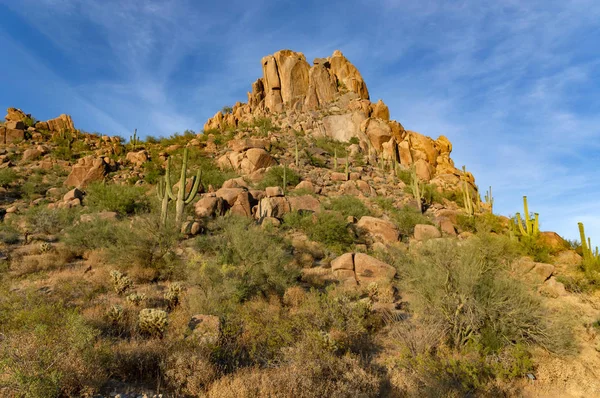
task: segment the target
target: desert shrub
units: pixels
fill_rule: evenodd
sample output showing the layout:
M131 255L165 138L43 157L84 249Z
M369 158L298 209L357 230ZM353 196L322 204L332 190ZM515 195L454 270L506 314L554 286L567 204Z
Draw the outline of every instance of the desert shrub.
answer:
M537 262L541 262L546 263L550 262L550 249L540 240L539 236L520 236L519 241L520 245L524 254L530 256Z
M475 233L488 233L492 232L497 233L502 233L504 229L499 218L495 215L490 213L485 213L472 216L469 216L465 214L458 214L457 219L457 225L460 231L465 231Z
M252 127L256 127L260 130L258 132L260 136L267 136L270 131L278 131L279 127L275 126L273 123L271 118L267 117L258 117L260 118L255 118L252 124Z
M143 180L149 184L156 185L165 173L165 171L158 163L154 161L146 162L143 165L145 175Z
M317 137L314 142L314 147L321 148L331 156L333 157L336 153L338 158L338 164L341 165L342 161L341 159L347 157L347 144L333 139L328 137Z
M40 206L36 206L28 209L24 215L26 221L28 226L28 231L34 233L56 234L60 232L64 229L72 225L79 216L79 210L75 208L67 209L49 209L46 207Z
M133 223L127 220L118 222L96 218L89 222L77 224L67 230L64 239L65 243L75 250L81 251L99 249L105 249L112 263L126 269L132 269L136 267L149 271L147 275L150 279L163 278L169 278L179 271L179 262L173 252L174 248L179 237L179 231L171 223L163 227L157 214L149 214L135 218Z
M123 215L128 215L148 212L150 209L150 201L142 187L123 185L96 183L90 185L86 190L86 204L96 211L113 211Z
M208 157L200 151L192 148L189 152L188 165L188 173L195 173L199 168L201 171L201 181L204 187L208 187L210 185L217 189L221 187L225 181L239 176L233 169L221 170L217 165L213 159ZM178 176L179 170L181 166L181 160L173 160L172 165L173 169L172 176Z
M554 330L550 331L549 315L536 298L531 295L524 285L509 277L507 271L507 265L519 252L508 238L482 235L459 246L456 242L447 241L441 242L430 241L421 250L414 266L405 268L411 282L412 288L419 298L416 303L418 310L425 318L444 320L444 333L446 344L458 350L473 344L482 345L482 349L495 352L506 346L519 343L528 344L539 344L549 349L563 352L568 349L569 342L559 338Z
M370 215L370 210L366 206L361 200L354 196L341 196L339 197L331 198L325 206L326 209L336 211L341 213L344 217L353 216L359 219L364 216Z
M170 136L161 138L159 142L160 146L180 145L184 145L188 143L188 142L196 137L196 134L191 130L185 130L183 134L176 132Z
M436 184L424 184L422 189L421 194L425 203L429 205L436 203L442 203L443 196L438 192ZM412 193L412 190L409 191Z
M211 361L211 350L201 345L192 345L188 344L181 347L176 347L170 350L162 366L165 382L171 390L182 396L203 396L207 389L214 380L218 378L218 372L215 366Z
M342 253L349 250L357 238L354 232L348 224L347 220L341 213L332 211L323 211L314 216L309 214L302 214L298 212L293 212L289 213L284 216L284 228L294 228L299 229L306 233L311 240L322 243L337 253Z
M409 206L404 207L399 209L395 209L390 213L390 217L398 227L400 233L404 236L411 236L414 232L414 227L418 224L425 224L432 225L432 222L417 209L413 207Z
M13 225L2 222L0 225L0 242L7 244L14 244L19 242L19 232Z
M381 396L383 383L375 371L371 369L361 360L360 356L349 353L342 355L338 355L327 348L320 334L308 333L298 339L296 343L283 351L278 366L264 369L255 367L242 370L222 378L211 385L207 396L213 398L225 398L257 396L276 396L286 398L349 397L353 396L370 397Z
M256 295L266 295L272 292L282 296L285 289L293 283L299 275L299 271L291 262L291 250L280 237L260 228L243 217L220 217L208 235L197 238L197 248L202 252L212 257L207 261L201 261L200 269L196 276L198 284L206 291L217 295L216 302L232 300L237 302L246 300Z
M105 368L109 358L107 350L97 343L98 332L86 324L82 318L74 310L66 308L59 304L48 304L40 299L27 298L25 299L4 300L0 309L1 329L4 338L0 352L0 370L2 377L3 393L9 396L44 397L77 396L88 395L96 391L109 378Z
M10 186L13 183L19 178L18 174L11 168L3 168L5 169L0 169L0 186L6 188Z
M119 236L114 232L121 228L121 223L97 217L94 217L91 221L78 223L73 225L65 230L65 234L62 240L71 248L82 251L106 248L118 245L119 241Z
M283 187L283 183L284 167L279 166L275 166L268 169L262 181L258 185L259 189L263 189L270 186L276 186ZM297 185L300 181L299 175L293 170L288 167L285 168L286 180L286 188L289 186L293 186Z
M410 170L408 169L401 169L399 168L396 173L399 179L403 182L408 186L410 186L412 182L412 174Z

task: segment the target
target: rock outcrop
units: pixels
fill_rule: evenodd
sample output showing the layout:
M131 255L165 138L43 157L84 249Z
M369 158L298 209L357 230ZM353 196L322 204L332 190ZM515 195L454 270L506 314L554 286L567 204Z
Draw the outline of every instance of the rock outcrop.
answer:
M359 141L356 150L365 153L371 162L394 162L405 168L414 167L420 180L434 183L443 189L455 189L463 178L471 184L472 189L476 190L474 179L456 168L450 156L452 145L444 135L434 139L404 128L401 123L390 119L390 109L381 99L374 103L370 101L368 88L359 71L340 51L335 51L329 58L316 58L310 66L303 53L287 50L282 50L261 59L262 77L252 84L252 91L248 93L248 102L235 104L230 112L219 112L205 123L204 131L223 130L251 125L258 119L268 117L276 127L293 129L314 137L325 136L342 142ZM260 154L258 163L247 160L243 152L256 148L256 144L251 143L235 149L218 159L221 167L233 168L245 174L250 174L276 163L266 154Z

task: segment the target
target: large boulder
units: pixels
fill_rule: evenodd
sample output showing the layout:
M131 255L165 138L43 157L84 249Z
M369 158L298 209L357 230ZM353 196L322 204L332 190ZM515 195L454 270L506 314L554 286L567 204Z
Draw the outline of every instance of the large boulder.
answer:
M269 218L281 218L292 210L289 202L287 198L283 197L266 197L261 199L258 205L255 217L258 219Z
M75 130L74 124L70 115L63 114L58 117L47 121L48 127L49 130L54 132L67 131L71 131Z
M372 237L377 240L387 243L393 243L399 241L400 233L395 224L389 221L369 216L364 216L356 223L357 227L367 232Z
M383 262L369 255L361 253L347 253L338 257L331 262L331 268L335 278L341 282L351 285L357 284L366 286L372 282L387 284L391 282L396 274L396 269L390 265Z
M194 206L196 216L201 218L206 217L210 217L223 214L224 210L224 202L222 198L217 197L213 194L214 195L207 194L199 199Z
M431 239L440 238L441 236L441 232L435 226L431 225L421 224L416 224L414 230L414 236L415 240L419 241L423 241Z
M309 71L309 86L305 105L307 109L314 109L333 100L338 93L336 78L329 71L325 64L315 64Z
M325 135L338 141L346 142L350 141L351 138L360 136L360 126L366 118L365 114L361 112L354 112L340 115L331 115L323 118L323 124Z
M392 134L391 129L389 125L385 120L379 119L370 118L361 123L361 131L365 133L374 148L381 153L383 144L387 142L392 138Z
M97 181L102 181L106 175L108 170L108 166L102 158L94 158L92 155L79 160L77 164L74 165L69 175L64 183L65 186L72 187L82 188L86 187L89 183Z
M389 283L393 279L396 274L396 269L392 266L363 253L356 253L354 256L355 273L358 283L362 285L367 285L372 282L385 282Z
M143 150L135 152L128 152L126 156L126 160L131 163L138 167L140 167L149 160L149 156L147 151Z
M275 53L274 56L281 85L281 95L284 106L294 108L296 104L303 104L304 100L308 91L309 79L309 72L310 66L302 53L289 50L282 50Z
M254 172L262 168L266 168L272 166L276 164L275 160L271 157L267 151L261 148L251 148L245 152L245 157L241 163L241 169L244 174L249 174Z
M25 140L25 134L24 130L16 129L10 129L4 126L0 126L0 144L5 144L16 143Z
M341 85L350 91L357 93L362 99L369 99L369 93L366 85L358 69L337 49L329 59L330 67L332 74L336 76Z
M375 118L383 119L384 120L389 121L390 117L389 108L385 104L380 98L377 103L372 106L372 112L371 116Z
M31 117L31 115L27 114L25 114L22 110L15 108L11 108L13 107L7 109L7 114L4 119L8 122L13 121L21 121L21 122Z

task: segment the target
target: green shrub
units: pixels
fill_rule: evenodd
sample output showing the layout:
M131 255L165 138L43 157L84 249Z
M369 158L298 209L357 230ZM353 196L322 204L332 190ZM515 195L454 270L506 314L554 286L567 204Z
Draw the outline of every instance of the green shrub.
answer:
M330 211L323 211L314 217L309 214L304 215L297 212L288 213L284 217L284 227L300 229L306 233L311 240L325 244L330 249L338 253L342 253L349 250L356 239L355 234L349 226L344 216L338 212Z
M348 154L347 151L347 144L333 139L328 137L319 137L315 139L313 146L322 149L326 152L332 157L337 154L338 160L338 164L341 165L342 163L341 159L345 159Z
M13 169L9 168L3 168L5 169L0 169L0 186L6 188L8 187L20 177L17 174Z
M113 211L123 215L130 215L148 212L150 209L150 200L146 194L144 188L135 186L110 184L98 183L90 185L86 190L86 194L85 201L88 206L97 211Z
M419 297L415 306L421 315L434 321L444 320L443 329L446 343L458 350L473 344L482 345L482 349L495 352L507 345L519 343L528 344L538 344L552 350L563 352L568 351L572 341L557 334L550 322L551 317L536 298L531 295L524 285L508 276L507 266L519 252L508 238L483 234L466 242L460 246L454 241L431 241L424 245L417 258L415 265L405 267L403 271L408 273L413 289Z
M276 186L283 187L284 167L280 166L276 166L268 169L263 179L258 185L259 189L263 189L272 186ZM290 186L296 186L300 182L300 178L298 174L293 170L288 167L285 167L286 181L286 188Z
M404 207L399 209L395 209L391 212L390 216L397 226L402 236L410 236L414 233L414 229L417 224L424 224L431 225L433 224L430 219L425 216L417 209L413 207L409 206Z
M211 260L203 262L198 276L200 285L205 289L218 289L219 300L225 301L232 299L237 302L246 300L256 295L265 295L269 293L283 294L286 288L292 284L300 274L296 266L291 263L291 249L283 242L281 238L253 224L247 218L226 216L218 219L209 235L197 238L197 246L200 251L210 256Z
M14 244L19 242L19 231L15 227L10 224L8 224L4 223L0 223L0 241L6 244Z
M331 198L325 206L326 209L336 211L341 213L344 217L353 216L359 219L364 216L370 215L370 210L366 206L361 200L354 196L341 196L339 197Z

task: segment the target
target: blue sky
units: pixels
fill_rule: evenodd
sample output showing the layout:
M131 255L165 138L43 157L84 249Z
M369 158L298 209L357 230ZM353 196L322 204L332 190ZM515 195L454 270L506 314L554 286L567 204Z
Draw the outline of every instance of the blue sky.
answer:
M166 135L188 129L199 131L206 119L224 106L245 100L251 83L261 75L260 57L285 48L303 52L309 61L339 49L362 71L373 101L381 98L388 104L392 117L409 129L431 136L446 135L454 145L453 159L473 172L482 191L493 185L496 212L507 215L522 210L522 195L528 195L531 210L539 212L543 230L554 230L569 238L578 238L577 221L583 221L593 240L600 244L600 182L597 171L600 161L600 0L491 1L475 0L440 1L413 0L276 1L94 0L0 0L0 48L4 57L0 65L0 108L18 107L42 120L64 113L72 114L77 128L127 137L134 128L144 135Z

